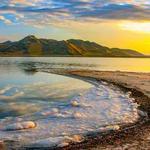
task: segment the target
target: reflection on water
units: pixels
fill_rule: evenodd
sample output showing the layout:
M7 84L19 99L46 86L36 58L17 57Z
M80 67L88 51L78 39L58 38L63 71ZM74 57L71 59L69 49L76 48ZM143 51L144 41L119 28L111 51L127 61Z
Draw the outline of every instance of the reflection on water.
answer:
M19 58L6 58L4 57L0 59L0 63L4 63L7 64L12 63L12 62L17 64L30 62L30 66L31 64L33 69L34 67L49 68L67 68L72 69L70 68L79 69L83 69L102 70L124 71L137 72L150 72L150 58L85 58L71 57L73 58L67 57L44 57L26 58L27 57Z
M62 76L58 75L44 73L40 72L36 72L33 70L29 71L21 68L17 66L19 65L8 63L10 64L0 64L0 73L1 71L0 78L0 118L11 116L16 116L25 114L41 110L49 104L49 105L54 102L61 100L62 101L66 101L73 96L75 96L78 92L89 88L93 86L92 85L86 82L79 80Z
M62 145L65 140L72 140L71 135L84 135L90 132L96 132L94 131L102 132L110 130L118 130L122 124L123 125L136 122L139 117L139 113L138 106L130 97L129 93L125 93L115 86L111 86L104 82L101 82L90 80L91 83L68 77L40 72L36 72L36 68L49 68L54 67L58 68L62 67L69 68L86 68L91 69L95 68L108 69L110 66L105 62L103 64L100 58L85 58L83 59L73 58L71 63L70 58L5 58L0 59L0 141L6 140L15 141L17 145L13 144L14 148L19 145L30 147L37 146L37 147ZM29 122L35 125L33 129L28 125ZM61 61L65 61L62 65ZM121 63L120 67L124 65ZM112 65L114 65L113 61Z

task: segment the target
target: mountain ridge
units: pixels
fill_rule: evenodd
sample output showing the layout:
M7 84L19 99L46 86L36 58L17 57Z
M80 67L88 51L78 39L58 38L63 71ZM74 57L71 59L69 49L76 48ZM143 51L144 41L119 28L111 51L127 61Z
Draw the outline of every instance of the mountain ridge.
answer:
M13 41L8 41L1 43L0 44L0 56L73 56L92 57L144 57L145 55L141 53L134 50L126 49L115 48L111 48L104 46L101 45L94 42L86 41L80 39L76 39L62 40L60 41L51 39L37 38L33 35L30 35L18 41L12 42Z

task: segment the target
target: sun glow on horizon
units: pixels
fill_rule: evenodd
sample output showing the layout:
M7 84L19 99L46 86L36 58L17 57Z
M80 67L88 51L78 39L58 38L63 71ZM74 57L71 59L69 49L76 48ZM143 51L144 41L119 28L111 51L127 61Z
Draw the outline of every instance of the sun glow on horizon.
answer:
M144 33L149 34L150 34L150 22L122 22L124 23L120 23L119 25L121 29L132 31L137 32L143 33L146 34Z

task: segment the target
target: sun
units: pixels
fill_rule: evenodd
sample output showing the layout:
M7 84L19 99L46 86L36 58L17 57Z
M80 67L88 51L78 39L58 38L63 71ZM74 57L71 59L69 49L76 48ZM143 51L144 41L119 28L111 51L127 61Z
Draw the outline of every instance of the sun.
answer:
M119 27L124 30L132 31L137 32L145 33L150 34L150 22L121 22L123 23L119 23Z

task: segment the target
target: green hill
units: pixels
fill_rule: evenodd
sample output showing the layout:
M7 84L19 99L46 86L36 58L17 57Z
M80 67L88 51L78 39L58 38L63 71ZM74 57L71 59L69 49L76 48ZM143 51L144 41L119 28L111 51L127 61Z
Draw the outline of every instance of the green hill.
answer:
M9 41L3 42L5 43L0 43L0 56L81 56L86 57L84 56L95 57L144 57L144 55L136 51L127 49L111 48L107 48L109 47L102 46L94 42L80 40L76 39L64 40L60 41L49 39L39 39L32 35L30 35L19 41L13 42Z

